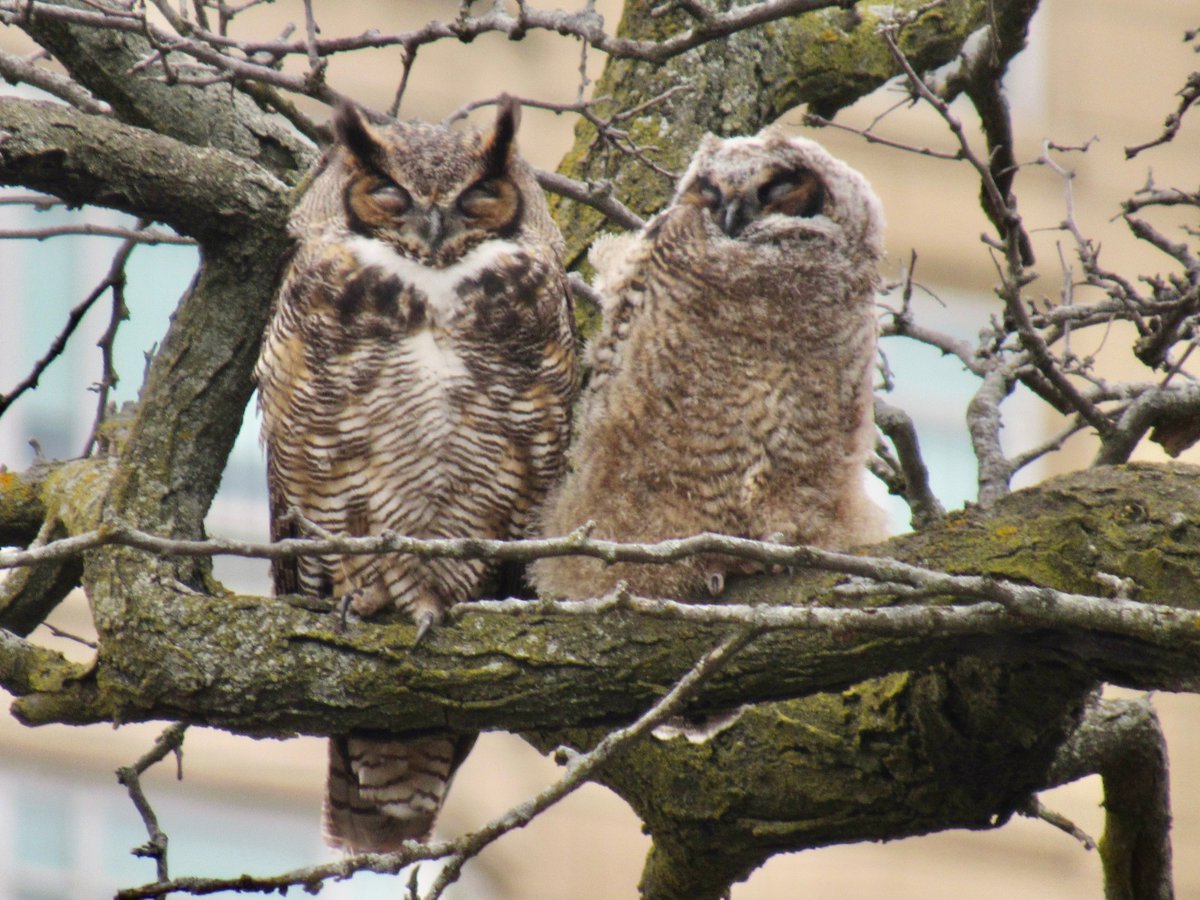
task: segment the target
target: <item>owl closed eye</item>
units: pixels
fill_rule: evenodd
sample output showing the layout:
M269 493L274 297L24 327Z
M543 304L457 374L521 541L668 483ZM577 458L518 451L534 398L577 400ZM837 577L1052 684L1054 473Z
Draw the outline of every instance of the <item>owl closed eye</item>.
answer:
M684 184L677 201L699 207L709 212L720 229L729 237L736 238L752 223L770 215L811 218L824 212L826 197L825 187L819 176L804 166L776 170L768 169L755 173L753 178L741 178L718 182L704 175L698 175Z
M411 163L423 153L419 132L413 133L409 146L370 126L355 107L347 105L340 108L334 125L339 142L345 147L351 175L345 188L344 204L352 231L386 242L402 255L437 268L444 268L487 239L510 236L519 228L523 209L520 191L511 171L515 134L519 119L519 106L505 98L499 110L495 127L470 154L475 165L464 169L453 178L422 178L429 173ZM464 144L474 136L466 135Z
M751 137L703 139L670 205L637 234L599 243L592 255L605 316L591 350L592 376L579 414L569 473L542 516L546 535L565 535L587 523L593 537L631 541L654 541L708 532L840 549L882 538L887 525L861 483L874 440L872 391L876 340L874 298L884 227L878 201L865 178L813 142L770 129ZM746 573L746 562L714 555L656 566L565 557L539 560L532 569L538 591L551 596L596 597L623 583L635 594L691 600L721 592L728 576Z

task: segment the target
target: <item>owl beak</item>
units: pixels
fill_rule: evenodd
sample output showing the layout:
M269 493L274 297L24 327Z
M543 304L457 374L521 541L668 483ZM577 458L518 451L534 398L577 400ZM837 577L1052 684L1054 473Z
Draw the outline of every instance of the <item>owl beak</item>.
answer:
M739 235L749 222L752 216L752 211L748 207L746 198L734 197L718 209L718 223L724 233L732 238Z
M432 207L427 210L425 218L425 238L431 249L436 251L446 236L446 225L441 212L437 207Z

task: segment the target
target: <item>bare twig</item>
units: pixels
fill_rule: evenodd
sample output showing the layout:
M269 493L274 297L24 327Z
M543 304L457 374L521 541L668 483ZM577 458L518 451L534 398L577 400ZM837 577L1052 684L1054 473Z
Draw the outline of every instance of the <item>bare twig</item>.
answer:
M297 130L315 144L326 142L330 139L329 129L321 125L299 109L290 99L283 96L272 86L255 82L247 82L241 85L242 90L266 108L273 109L295 126Z
M567 278L568 288L576 298L585 300L593 304L598 308L602 308L602 295L590 285L576 272L569 272Z
M312 0L303 0L305 15L305 39L306 53L310 71L310 75L322 71L324 65L317 50L317 44L319 29L316 22L312 4Z
M868 470L888 488L889 494L903 498L905 493L906 485L901 464L885 441L880 436L876 442L874 455L868 458L867 465Z
M1085 422L1077 416L1068 426L1041 443L1013 457L1010 464L1013 474L1050 453L1061 449L1067 440L1087 427Z
M872 574L860 564L864 557L716 534L704 534L649 543L624 543L588 537L585 528L563 537L516 540L469 538L420 539L389 533L367 537L335 537L324 531L314 538L291 538L271 543L244 542L221 538L186 540L161 537L124 525L107 523L100 528L26 549L0 550L0 569L22 567L48 561L70 558L90 550L108 546L126 546L154 554L187 557L235 556L248 558L283 559L331 555L373 555L399 553L425 558L486 559L497 561L527 562L546 557L577 555L593 557L609 562L667 563L705 553L721 553L774 566L812 567L865 575Z
M742 629L727 637L701 659L666 694L631 725L610 732L591 750L583 754L567 753L566 771L561 779L537 796L502 815L460 842L462 846L450 857L425 899L437 900L447 886L456 880L464 863L500 836L526 824L546 809L573 791L621 750L670 717L680 712L688 699L702 684L755 636L756 629Z
M897 26L884 26L881 33L893 56L904 72L914 93L936 110L958 141L962 155L979 174L985 207L1005 239L998 246L1004 253L1005 264L1001 271L1000 295L1024 347L1044 380L1041 393L1048 386L1061 397L1062 401L1083 418L1104 437L1112 430L1112 423L1069 379L1053 356L1043 338L1032 325L1021 294L1023 288L1033 276L1024 270L1028 238L1018 214L1008 195L997 179L992 167L974 152L960 120L955 116L946 102L932 91L919 76L897 44Z
M987 370L986 365L969 342L918 324L909 316L894 314L881 324L880 333L881 337L907 337L932 347L959 360L967 370L982 378Z
M98 643L60 628L48 622L41 623L50 633L56 637L71 641L94 650L98 647Z
M409 843L405 849L387 854L362 854L350 856L329 863L293 870L272 876L240 875L228 878L210 878L186 877L160 881L134 888L121 889L116 896L117 900L145 900L162 897L172 892L185 893L199 896L227 891L241 893L275 893L286 894L290 887L299 887L310 893L317 893L325 881L348 879L361 872L395 875L414 862L439 859L454 851L446 841L433 844Z
M127 238L115 255L109 270L98 286L80 303L70 311L66 325L52 343L48 351L35 365L32 371L12 390L0 397L0 416L18 398L27 391L37 387L40 377L54 360L63 353L69 339L90 309L108 289L115 289L124 282L124 266L137 243Z
M26 83L40 89L69 103L84 112L105 116L111 112L111 107L106 103L97 99L79 84L69 78L33 64L5 51L0 50L0 77L12 84Z
M1065 816L1044 806L1036 796L1031 796L1018 811L1022 815L1044 821L1074 838L1088 851L1094 851L1097 845L1095 841L1072 821Z
M630 108L605 117L596 112L597 108L607 102L608 98L595 98L590 101L581 99L568 103L553 102L527 97L515 97L521 106L549 111L559 115L570 113L579 116L594 126L600 138L622 153L660 174L673 180L679 174L669 171L650 158L647 154L659 148L637 144L627 129L617 128L616 124L634 118L651 107L662 103L673 96L694 90L693 86L680 83ZM444 119L443 123L448 124L464 118L474 110L500 102L500 96L468 101Z
M445 888L457 878L465 862L502 836L529 823L534 818L572 792L623 749L669 717L678 713L699 687L753 638L756 632L753 628L740 628L698 661L665 695L632 724L611 732L587 753L579 754L564 750L566 770L562 778L533 798L516 806L479 829L454 841L425 844L410 842L405 849L389 854L364 854L347 857L337 862L263 878L245 875L227 879L182 878L170 881L163 877L156 883L118 892L119 900L160 897L171 891L205 894L226 890L263 893L286 892L286 887L299 886L315 894L323 882L333 879L341 880L363 870L393 874L415 861L447 858L448 862L427 896L431 900L441 895Z
M105 226L86 224L55 226L45 228L0 230L0 240L9 239L28 239L40 241L56 237L69 236L111 237L151 245L160 244L195 245L196 241L192 238L149 228L130 229L112 226Z
M645 221L613 196L611 185L593 186L556 173L543 170L535 170L538 182L544 189L592 207L601 212L616 224L625 229L633 230L643 227Z
M929 157L948 160L962 160L961 153L941 151L925 146L918 146L882 136L873 131L874 123L866 129L861 129L823 117L815 113L810 112L805 115L805 124L816 127L826 127L858 135L870 143Z
M417 45L403 45L402 50L402 74L392 101L388 109L388 113L392 118L397 117L408 85L412 69L415 63L417 55Z
M539 10L520 3L514 16L503 3L494 3L482 15L463 15L451 21L435 20L409 32L385 34L373 29L353 37L321 38L308 34L301 40L278 39L269 41L234 40L225 33L225 15L217 32L208 31L199 20L184 18L164 0L154 0L175 33L169 32L140 13L107 6L68 7L43 0L0 0L0 22L11 23L32 15L47 20L141 34L159 51L154 60L167 65L168 54L183 54L211 68L215 75L206 82L254 80L335 104L343 97L328 87L321 76L323 67L299 76L282 70L279 63L289 55L320 58L360 49L400 46L413 49L442 40L470 41L483 34L500 33L515 41L535 29L576 37L610 56L659 63L731 34L799 14L830 8L842 8L854 0L762 0L708 16L691 28L659 41L634 39L607 34L602 19L590 5L578 11ZM165 68L167 79L196 84L197 79Z
M1105 632L1126 637L1153 635L1159 643L1175 637L1193 639L1200 624L1200 611L1159 604L1067 592L981 576L952 575L880 558L859 558L871 560L858 572L860 580L852 580L836 589L837 595L860 600L865 596L902 598L905 604L885 607L783 606L732 603L704 604L627 595L619 590L603 597L583 600L483 600L455 605L447 614L454 620L477 611L536 617L554 615L601 617L621 610L652 618L710 624L742 625L766 631L780 629L846 633L861 636L967 635L998 634L1012 627L1024 630L1033 627ZM894 579L887 578L889 565L901 566ZM939 596L956 600L950 605L934 602Z
M111 281L111 311L108 325L97 343L101 353L102 364L100 381L93 386L97 394L96 410L91 429L81 455L88 456L94 448L98 432L105 419L110 391L118 384L119 377L114 364L114 345L121 322L127 320L129 315L125 302L125 291L126 279L124 266L136 242L129 241L122 249L129 248L123 258L119 255L110 271ZM143 231L148 223L143 220L137 223L137 231Z
M53 196L41 194L22 194L18 195L0 196L0 206L13 205L25 205L32 206L39 211L43 212L58 206L65 206L65 201Z
M902 594L912 588L924 597L946 597L977 602L973 607L904 607L893 609L825 609L810 607L707 605L626 596L621 590L608 597L582 601L484 601L454 605L448 614L455 618L476 609L596 615L618 607L650 615L667 615L688 620L748 625L758 628L791 627L831 627L853 621L859 629L911 629L914 621L930 615L939 628L954 628L954 621L974 613L993 621L1009 609L1025 623L1033 620L1064 627L1106 628L1130 635L1146 633L1194 635L1200 624L1200 611L1071 593L983 576L951 574L890 559L709 534L650 543L622 543L590 538L582 530L566 537L507 541L474 539L416 539L389 534L376 537L325 539L289 539L266 545L217 539L188 541L156 537L131 528L108 525L101 530L55 541L31 550L0 551L0 568L60 558L102 546L127 546L158 554L190 557L224 555L260 558L401 553L427 558L481 559L524 562L552 556L583 555L611 562L666 563L701 554L717 553L760 563L765 567L802 568L841 573L876 582L878 591Z
M1184 114L1200 100L1200 72L1195 72L1188 76L1184 87L1178 93L1180 100L1176 110L1167 117L1164 123L1164 131L1156 138L1143 144L1125 148L1125 155L1127 159L1131 159L1146 150L1169 142L1174 139L1182 124Z
M181 767L181 747L188 726L183 723L176 723L167 727L157 739L153 748L133 764L117 770L117 780L125 786L146 827L149 837L147 844L133 850L134 855L151 858L155 860L157 881L162 882L169 880L167 855L168 837L160 828L157 818L140 784L140 776L153 765L161 761L170 753L174 753ZM166 897L166 891L145 895L151 897ZM180 769L177 777L183 777Z

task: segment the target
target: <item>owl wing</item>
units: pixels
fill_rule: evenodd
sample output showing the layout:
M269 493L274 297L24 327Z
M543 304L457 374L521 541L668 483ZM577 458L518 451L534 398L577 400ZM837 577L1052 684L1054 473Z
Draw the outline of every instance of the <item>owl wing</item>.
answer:
M262 437L266 452L271 531L274 541L304 533L289 514L293 509L319 527L338 534L365 534L361 517L369 496L362 474L367 462L367 435L346 426L362 399L362 370L374 367L381 350L359 340L363 324L349 321L344 313L348 297L368 292L355 272L354 260L337 243L318 240L303 243L287 270L255 371L263 422ZM301 592L319 597L345 593L345 566L337 559L304 558L272 562L276 593Z
M460 289L463 304L473 312L460 331L462 353L482 402L475 403L475 430L499 443L496 470L480 475L487 488L481 502L491 503L503 496L509 505L509 519L500 530L484 536L515 537L528 533L532 511L562 475L579 381L574 315L565 275L552 249L534 246L497 260L496 265L478 279L464 283Z

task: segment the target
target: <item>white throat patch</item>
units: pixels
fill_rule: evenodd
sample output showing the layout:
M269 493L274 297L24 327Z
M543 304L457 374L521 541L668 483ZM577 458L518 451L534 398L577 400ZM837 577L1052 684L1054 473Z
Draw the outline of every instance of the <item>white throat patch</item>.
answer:
M396 276L407 286L411 286L425 295L428 309L435 319L452 314L461 306L457 290L462 281L476 277L491 266L500 257L519 252L519 246L512 241L498 238L485 241L473 248L452 265L440 269L428 266L399 254L389 245L377 239L358 235L349 238L348 245L363 267L374 267Z

